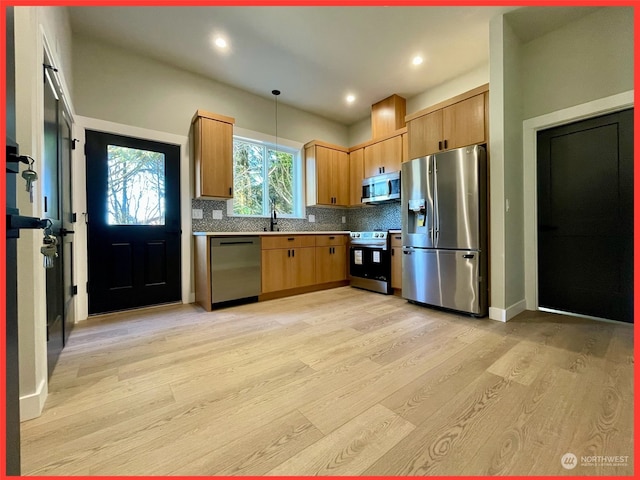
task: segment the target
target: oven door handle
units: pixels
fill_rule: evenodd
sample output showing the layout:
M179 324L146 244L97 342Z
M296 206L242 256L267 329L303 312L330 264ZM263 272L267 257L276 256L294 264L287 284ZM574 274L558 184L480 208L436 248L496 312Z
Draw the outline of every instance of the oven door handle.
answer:
M387 250L386 246L377 245L373 244L353 244L352 243L351 248L361 248L359 249L368 248L382 250Z

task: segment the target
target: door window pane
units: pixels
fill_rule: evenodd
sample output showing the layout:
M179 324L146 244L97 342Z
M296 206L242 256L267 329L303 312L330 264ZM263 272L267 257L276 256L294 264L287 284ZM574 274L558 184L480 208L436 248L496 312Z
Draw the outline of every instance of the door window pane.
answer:
M108 225L165 225L165 157L162 153L111 145L107 145L108 158L107 221Z

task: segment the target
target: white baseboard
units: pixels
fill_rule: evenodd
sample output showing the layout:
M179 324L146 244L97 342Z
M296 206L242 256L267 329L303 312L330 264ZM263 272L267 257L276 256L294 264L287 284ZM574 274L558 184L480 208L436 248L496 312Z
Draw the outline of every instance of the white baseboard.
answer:
M504 322L508 321L520 313L524 312L526 309L526 302L524 299L516 303L506 309L502 309L494 307L489 307L489 318L493 320Z
M40 383L36 392L20 397L20 422L36 418L41 415L48 393L47 384L43 378Z

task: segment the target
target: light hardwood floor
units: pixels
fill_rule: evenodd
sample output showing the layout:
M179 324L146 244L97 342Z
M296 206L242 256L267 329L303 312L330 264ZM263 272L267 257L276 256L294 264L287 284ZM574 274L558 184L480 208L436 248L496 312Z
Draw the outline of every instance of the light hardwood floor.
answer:
M633 327L528 311L505 324L487 319L475 319L413 305L401 299L346 287L209 312L191 304L88 320L75 328L50 381L48 398L42 416L22 424L22 474L42 475L631 475L633 471ZM582 456L627 456L626 466L582 465ZM578 466L570 471L560 465L564 453L576 454Z

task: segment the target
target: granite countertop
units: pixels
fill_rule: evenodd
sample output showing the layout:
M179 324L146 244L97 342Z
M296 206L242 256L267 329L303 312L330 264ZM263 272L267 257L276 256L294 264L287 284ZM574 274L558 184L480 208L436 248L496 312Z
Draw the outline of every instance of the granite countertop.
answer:
M214 237L235 236L263 236L280 235L284 236L299 235L325 235L327 234L332 235L343 234L348 235L350 231L272 231L255 231L251 232L193 232L192 235L197 236L210 236Z

